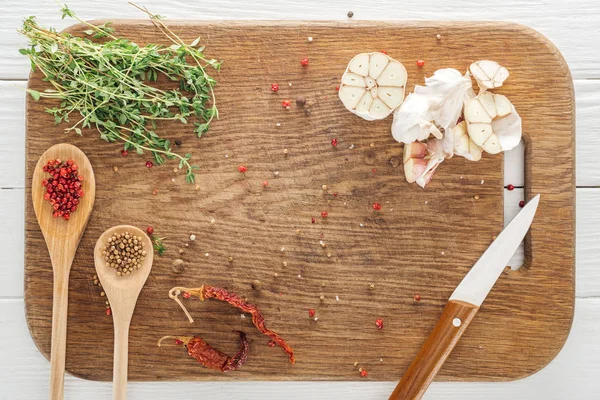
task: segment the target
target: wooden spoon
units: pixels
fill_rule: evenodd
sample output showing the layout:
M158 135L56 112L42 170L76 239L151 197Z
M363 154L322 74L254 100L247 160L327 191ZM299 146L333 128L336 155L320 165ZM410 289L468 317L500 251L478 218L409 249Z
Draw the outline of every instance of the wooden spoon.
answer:
M96 244L94 252L95 267L100 281L109 301L112 312L114 329L113 391L113 399L124 400L127 396L128 346L129 327L138 297L151 271L153 259L153 249L152 242L145 232L135 227L126 225L120 225L108 229L101 235ZM131 275L118 276L114 268L107 266L102 253L109 237L115 234L123 234L126 232L141 237L147 253L140 269L132 271Z
M76 147L69 144L64 143L51 146L40 158L33 173L32 182L32 200L35 213L48 248L53 270L53 299L51 353L50 394L50 399L57 400L63 399L64 393L64 379L68 306L68 290L70 270L80 240L90 217L95 197L95 179L93 169L86 155ZM53 207L43 198L46 191L41 182L50 175L43 171L43 167L49 159L73 160L79 167L79 174L83 176L82 188L84 195L80 200L77 210L71 214L70 220L53 217Z

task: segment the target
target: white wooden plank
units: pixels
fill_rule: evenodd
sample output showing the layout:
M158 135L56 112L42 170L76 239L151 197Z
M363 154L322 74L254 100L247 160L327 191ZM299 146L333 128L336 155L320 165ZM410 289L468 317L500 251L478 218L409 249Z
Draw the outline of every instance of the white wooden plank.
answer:
M211 20L220 19L298 19L321 20L348 20L346 14L348 10L354 11L354 20L410 19L415 20L472 20L511 21L531 26L550 38L564 54L575 78L600 78L600 53L593 44L600 42L600 31L596 28L600 16L600 10L595 2L587 0L556 1L546 0L535 2L499 2L495 0L464 0L457 2L442 0L433 0L426 2L419 0L404 0L400 6L396 0L379 0L375 7L373 3L357 0L333 0L328 2L305 0L282 1L262 0L243 2L235 0L206 0L202 2L147 0L143 3L153 12L172 18L199 19ZM0 63L0 79L26 79L28 72L28 62L15 50L25 44L16 31L24 17L35 15L39 17L43 24L59 28L67 27L72 22L61 19L56 5L46 0L4 0L0 20L0 53L3 59ZM68 5L84 19L114 18L142 18L141 13L121 0L90 1L86 0L71 0Z
M0 224L0 254L4 255L0 259L0 298L11 297L22 297L24 284L24 189L12 190L4 190L0 189L0 215L2 215L2 221Z
M529 400L533 399L556 400L572 399L585 400L595 400L600 390L600 337L600 299L577 299L573 329L564 349L548 367L526 379L507 383L433 383L424 400L478 400L484 398L490 400ZM385 399L396 384L391 382L251 382L173 382L139 383L129 383L129 398L146 400L172 398L208 398L216 400L243 399L278 400L282 398L323 400L328 399ZM49 364L37 350L26 327L22 300L0 300L0 342L3 348L3 356L0 360L0 399L22 398L35 400L47 398L49 370ZM65 383L65 399L111 399L111 387L109 383L91 382L67 376Z
M6 188L23 187L24 183L25 128L25 93L26 82L22 81L12 82L0 81L0 172L0 188Z
M576 291L578 297L587 297L600 296L600 189L577 189L576 210L577 215L576 222Z
M577 117L576 148L577 152L576 167L577 186L587 186L600 187L600 159L597 152L600 147L600 80L585 80L583 81L575 81L575 86Z

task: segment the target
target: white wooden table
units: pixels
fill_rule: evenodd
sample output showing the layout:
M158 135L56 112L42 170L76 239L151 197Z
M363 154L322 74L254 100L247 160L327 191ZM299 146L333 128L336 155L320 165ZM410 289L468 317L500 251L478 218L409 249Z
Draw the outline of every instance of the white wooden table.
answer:
M598 154L600 145L600 3L588 0L489 1L483 0L381 0L377 1L263 0L248 1L230 0L185 1L181 0L145 0L140 2L153 12L172 18L201 19L275 19L348 20L346 13L352 9L355 20L411 19L430 20L503 20L526 24L538 30L555 43L567 59L574 79L577 104L577 294L575 318L571 334L563 350L551 364L531 377L511 383L433 383L425 399L542 399L547 400L579 399L600 399L600 158ZM25 43L15 32L24 17L36 14L44 25L63 28L72 22L61 20L57 6L51 0L2 0L0 18L0 222L0 370L0 399L44 399L48 392L49 364L38 351L29 335L25 320L23 298L24 164L24 89L29 71L28 62L16 50ZM221 399L280 399L285 397L303 399L385 399L396 383L276 382L162 383L129 383L130 399L158 399L182 397ZM139 12L122 0L71 0L68 5L84 19L144 18ZM66 399L111 399L111 384L92 382L66 376ZM522 149L507 154L506 182L519 187L523 184ZM506 192L506 218L510 219L517 211L522 189Z

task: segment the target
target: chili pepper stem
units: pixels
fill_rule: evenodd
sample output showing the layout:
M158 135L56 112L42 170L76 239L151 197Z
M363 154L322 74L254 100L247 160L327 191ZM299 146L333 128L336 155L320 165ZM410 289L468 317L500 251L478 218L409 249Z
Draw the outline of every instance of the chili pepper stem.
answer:
M169 292L169 297L177 302L177 304L181 307L188 319L190 323L195 322L186 308L178 297L182 293L188 293L192 295L196 296L200 298L200 300L204 300L203 289L204 291L204 286L197 288L193 288L191 289L183 287L176 287L172 288Z
M162 342L165 340L169 339L173 339L181 341L183 345L187 345L190 340L193 339L193 336L163 336L163 337L159 339L157 343L158 347L162 347Z

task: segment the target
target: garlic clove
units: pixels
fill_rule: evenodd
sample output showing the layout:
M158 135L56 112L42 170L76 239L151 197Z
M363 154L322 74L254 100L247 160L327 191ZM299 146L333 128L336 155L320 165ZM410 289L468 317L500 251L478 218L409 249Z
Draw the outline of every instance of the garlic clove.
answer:
M391 59L382 53L372 53L370 58L369 67L369 76L374 79L378 78L388 64Z
M360 99L358 104L355 107L356 111L359 112L364 113L368 113L369 110L373 101L373 97L370 92L366 91L362 98Z
M382 119L386 117L401 105L404 99L407 74L402 64L383 53L362 53L357 55L350 61L341 81L339 96L346 108L350 111L366 120Z
M395 60L391 60L386 67L381 73L377 80L378 86L395 86L402 87L406 84L407 78L407 73L405 67L399 62Z
M479 161L482 155L482 151L481 147L476 144L469 136L467 132L466 122L464 120L453 128L451 132L454 137L454 153L467 159L471 161Z
M344 86L340 87L339 96L346 108L350 109L354 109L360 101L363 96L366 92L366 90L364 87L350 86Z
M420 186L424 188L430 181L434 173L437 168L445 158L445 153L441 141L434 139L429 139L426 143L416 142L405 144L403 152L404 171L407 182L411 183L415 182Z
M501 152L502 148L498 139L497 135L494 134L489 137L485 142L482 147L485 151L491 154L496 154Z
M370 58L368 53L362 53L355 56L350 62L348 66L348 70L352 72L365 77L368 76L369 68L369 58Z
M488 124L491 123L492 119L483 106L477 97L466 100L464 104L464 117L471 123L484 123Z
M467 132L472 141L483 148L487 152L493 154L512 149L517 146L521 139L522 133L522 126L521 119L513 105L505 96L488 92L484 92L479 95L469 100L465 101L464 116L467 127ZM488 116L492 115L489 122L481 122L486 119L481 117L481 110L484 110Z
M506 97L502 95L496 94L494 97L495 106L496 108L497 114L499 117L503 117L511 113L513 108L512 104L511 103Z
M370 89L376 87L376 80L369 76L365 78L364 79L365 83L367 88Z
M403 101L404 97L404 87L394 87L380 86L378 89L378 97L391 109L395 109L400 106Z
M508 78L509 74L507 69L494 61L486 60L482 60L471 64L469 69L481 90L482 91L495 88L502 86L503 82Z
M471 123L473 124L468 124L468 128L467 132L470 137L477 145L482 146L488 139L493 133L492 129L492 125L489 123Z
M375 119L382 119L389 115L390 114L392 110L379 98L375 98L372 103L370 108L369 109L369 115L373 117Z
M427 161L423 159L417 159L409 159L404 165L405 176L408 183L414 183L417 179L419 177L425 173L427 166Z
M367 86L366 82L365 77L359 75L354 73L347 73L343 75L342 80L342 84L350 86L364 87Z
M479 101L491 119L493 119L497 117L497 111L494 97L493 93L485 92L479 95Z
M427 153L427 147L425 143L419 142L415 142L411 143L405 144L403 154L403 162L406 163L409 159L414 158L419 158L421 159L425 157Z

